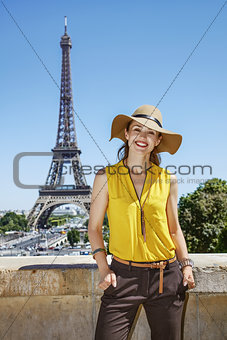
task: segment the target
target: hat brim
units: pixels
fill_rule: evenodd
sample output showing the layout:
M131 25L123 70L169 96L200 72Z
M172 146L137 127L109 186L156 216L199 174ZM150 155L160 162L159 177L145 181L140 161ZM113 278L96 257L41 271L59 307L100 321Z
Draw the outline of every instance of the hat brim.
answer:
M129 122L133 120L149 128L162 133L162 139L160 143L156 148L157 152L157 153L164 152L168 152L172 154L176 153L180 146L182 142L182 137L181 135L171 131L159 127L157 123L149 119L143 118L138 118L121 114L115 117L112 123L111 132L111 137L109 141L110 141L114 138L118 138L125 142L127 141L125 137L125 128L128 126Z

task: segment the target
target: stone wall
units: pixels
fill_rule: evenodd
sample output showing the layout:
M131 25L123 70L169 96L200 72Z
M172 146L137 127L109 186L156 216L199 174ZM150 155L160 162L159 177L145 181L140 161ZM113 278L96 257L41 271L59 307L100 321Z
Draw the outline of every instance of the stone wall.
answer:
M19 258L11 257L0 258L0 339L11 340L44 340L48 339L69 340L93 340L94 333L102 292L97 286L99 279L99 274L95 262L91 256L62 256L46 257L23 257ZM227 314L226 310L227 296L227 254L190 254L195 263L194 274L197 288L189 291L185 305L186 312L184 322L184 340L218 340L226 339L227 331L226 324ZM144 340L150 339L150 333L145 314L142 308L131 340ZM111 261L110 256L107 261Z

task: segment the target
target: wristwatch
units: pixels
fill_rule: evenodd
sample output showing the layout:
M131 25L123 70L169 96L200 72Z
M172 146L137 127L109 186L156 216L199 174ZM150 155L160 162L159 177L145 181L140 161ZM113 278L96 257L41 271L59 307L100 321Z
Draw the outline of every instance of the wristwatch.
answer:
M180 268L181 269L186 266L191 266L192 268L194 267L194 263L192 259L188 258L185 258L180 261L178 261Z

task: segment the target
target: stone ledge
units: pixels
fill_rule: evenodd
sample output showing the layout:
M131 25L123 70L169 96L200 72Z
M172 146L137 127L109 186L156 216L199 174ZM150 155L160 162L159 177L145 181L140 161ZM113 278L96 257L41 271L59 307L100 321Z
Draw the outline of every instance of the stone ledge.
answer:
M54 256L37 256L15 257L0 257L0 270L5 269L13 269L11 270L20 269L25 266L34 265L67 265L65 266L78 264L83 265L96 265L96 262L91 255L71 256L63 256L58 255ZM227 270L227 253L218 253L214 254L208 253L200 253L198 254L189 254L190 258L192 258L195 264L195 268L217 268L219 267ZM111 261L111 255L106 256L109 264ZM95 266L91 266L92 268Z
M11 257L5 258L1 258L0 275L0 296L5 297L28 296L32 295L37 296L80 295L102 295L102 290L97 287L99 280L99 275L96 263L91 256L62 256L50 257L29 257L17 258ZM189 291L189 293L227 293L227 254L189 254L195 263L195 268L193 269L196 285L194 289ZM111 263L111 256L108 256L108 262Z
M96 265L96 262L91 255L73 256L61 256L58 255L54 256L37 256L15 257L0 257L0 270L6 269L13 270L18 270L26 266L42 265L46 265L49 269L49 264L51 267L57 265L62 265L69 266L78 264L81 265ZM108 256L108 260L110 261L112 256Z

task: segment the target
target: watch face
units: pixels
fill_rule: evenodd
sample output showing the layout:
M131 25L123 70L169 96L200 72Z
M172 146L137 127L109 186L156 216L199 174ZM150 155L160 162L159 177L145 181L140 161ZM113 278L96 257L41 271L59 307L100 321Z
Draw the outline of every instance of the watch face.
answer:
M194 263L193 260L189 259L189 263L193 266L191 267L194 267Z

